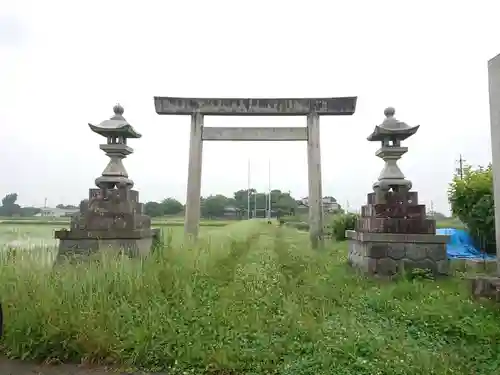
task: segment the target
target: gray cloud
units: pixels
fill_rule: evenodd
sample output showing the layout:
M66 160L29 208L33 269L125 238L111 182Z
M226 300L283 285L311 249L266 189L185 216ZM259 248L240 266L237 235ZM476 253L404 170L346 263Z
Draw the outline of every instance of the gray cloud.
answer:
M486 164L491 160L486 61L499 52L495 17L500 11L499 0L485 0L473 8L469 2L423 0L419 2L311 0L307 2L254 0L249 8L248 3L194 0L189 2L88 0L83 2L51 0L30 2L29 9L16 12L12 21L4 22L0 34L18 42L26 38L24 30L33 30L30 47L3 67L0 58L0 114L3 120L0 138L0 195L18 191L21 204L40 204L75 203L82 199L107 163L98 146L101 140L88 129L87 122L97 123L112 116L112 106L118 101L125 107L125 116L144 137L129 143L136 151L124 162L144 201L172 196L184 201L186 190L189 125L189 117L159 116L154 111L153 96L262 97L291 97L358 96L358 107L355 116L321 118L321 138L324 193L355 209L363 204L384 163L373 155L378 146L365 140L375 125L382 121L384 107L395 106L397 118L411 125L421 124L419 132L405 143L410 149L399 164L406 177L412 180L422 202L444 212L448 209L446 190L460 153L472 164ZM296 196L307 196L306 144L299 143L247 143L215 142L204 145L202 193L230 193L247 185L247 161L251 158L253 187L267 189L267 160L272 159L272 187L288 189ZM206 117L206 126L305 126L306 118L276 118Z
M0 15L0 46L4 46L13 47L20 46L24 42L26 37L26 32L17 16L11 15Z

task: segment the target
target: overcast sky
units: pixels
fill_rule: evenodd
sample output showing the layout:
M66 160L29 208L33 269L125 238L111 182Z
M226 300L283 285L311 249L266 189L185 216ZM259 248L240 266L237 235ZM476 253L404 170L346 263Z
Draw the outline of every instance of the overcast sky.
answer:
M93 1L44 1L0 0L0 195L17 191L21 205L42 205L47 197L49 205L79 203L108 162L98 145L103 140L89 130L88 123L97 123L110 117L114 103L122 103L125 117L144 137L128 143L136 150L124 163L144 202L171 196L185 202L190 122L189 116L158 116L154 108L153 96L222 97L314 97L359 96L355 116L321 117L323 192L354 208L363 204L384 163L373 155L379 145L365 140L375 125L382 123L384 107L395 106L397 118L411 125L422 125L418 133L403 144L410 148L399 165L419 192L421 201L440 211L448 211L446 190L460 153L472 164L487 164L491 159L487 81L487 60L500 53L498 24L499 0L463 1L304 0L200 1ZM296 197L308 196L306 143L207 142L204 146L202 194L221 193L228 195L247 186L247 162L250 157L252 186L262 191L268 186L268 162L271 158L272 187L288 190ZM205 126L306 126L305 117L205 117Z

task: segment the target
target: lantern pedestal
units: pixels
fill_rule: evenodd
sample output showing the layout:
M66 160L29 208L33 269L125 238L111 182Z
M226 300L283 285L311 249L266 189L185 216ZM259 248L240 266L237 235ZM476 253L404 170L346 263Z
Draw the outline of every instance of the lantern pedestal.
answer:
M418 204L418 192L411 192L412 182L407 180L396 163L409 149L401 146L401 142L416 133L419 126L410 127L406 123L398 121L394 118L395 108L387 108L384 112L386 118L381 125L376 126L372 134L368 137L368 141L381 141L381 147L375 154L385 161L385 165L377 180L373 185L373 193L368 194L367 204L362 207L361 215L356 224L355 230L346 231L349 248L348 262L352 266L368 274L388 277L418 269L429 271L435 276L448 274L449 265L446 252L448 236L436 235L436 221L427 218L425 205Z
M149 255L154 241L159 235L159 229L151 229L151 218L143 214L143 206L139 201L139 195L137 191L123 188L106 190L106 196L101 189L89 189L89 203L80 205L80 213L73 217L71 221L70 230L60 230L55 232L55 237L59 239L59 249L58 260L69 257L86 257L100 251L104 250L108 253L120 253L132 257Z
M132 154L133 149L127 146L127 138L137 138L141 137L123 117L123 108L118 105L114 107L115 114L111 119L107 120L96 126L89 124L91 130L107 138L107 143L99 146L110 159L101 176L97 178L95 182L98 188L89 189L89 200L83 200L80 205L80 212L72 218L69 230L64 229L55 232L55 238L59 240L59 247L58 262L70 256L72 260L82 258L88 259L90 255L104 250L109 254L123 254L131 257L140 256L145 256L150 253L155 239L159 238L159 229L151 229L151 219L143 213L143 206L139 201L139 195L137 191L132 189L134 183L128 176L122 161L126 156Z
M348 261L350 265L368 274L387 277L417 269L429 270L434 276L444 275L448 273L449 263L446 253L446 244L449 236L435 235L435 221L426 218L425 205L418 205L418 196L417 192L399 193L389 192L385 197L386 204L376 204L376 193L368 193L368 204L362 207L362 214L356 225L355 230L347 231L349 250Z

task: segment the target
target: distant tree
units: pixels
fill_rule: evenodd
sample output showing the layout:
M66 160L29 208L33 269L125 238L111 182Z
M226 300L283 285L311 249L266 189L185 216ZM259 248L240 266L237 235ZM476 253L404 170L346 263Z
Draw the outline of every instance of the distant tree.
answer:
M156 217L163 216L163 214L164 214L162 205L160 203L152 201L148 201L144 206L144 208L145 214L151 217Z
M9 193L11 194L7 194L2 200L2 206L6 206L4 207L10 206L15 204L18 198L18 194L16 193Z
M297 202L289 193L285 193L278 190L271 191L272 206L270 207L277 210L279 216L290 215L294 212L297 207Z
M73 205L69 205L60 204L56 205L56 208L61 209L77 209L78 207Z
M182 211L184 207L181 202L173 198L166 198L161 202L161 206L163 211L163 215L174 215L178 214Z
M215 217L220 217L224 216L225 210L229 202L228 198L223 195L214 195L206 197L202 200L201 205L201 216L206 218Z
M10 193L5 196L2 200L2 205L0 208L0 216L16 216L20 215L21 208L18 204L14 203L17 201L18 195L17 193Z
M235 192L234 192L232 201L236 208L241 209L247 209L248 201L248 195L250 194L251 198L255 193L256 195L257 193L255 189L242 189ZM252 204L252 199L250 200L251 206Z

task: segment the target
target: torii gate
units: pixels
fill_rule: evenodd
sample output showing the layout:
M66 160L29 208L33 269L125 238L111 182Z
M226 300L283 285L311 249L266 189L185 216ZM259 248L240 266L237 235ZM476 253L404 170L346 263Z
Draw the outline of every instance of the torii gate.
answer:
M316 248L321 245L323 238L323 217L319 115L353 115L356 107L357 97L283 99L273 98L198 98L154 97L156 114L165 115L191 115L191 124L187 197L185 215L185 233L196 238L199 230L203 141L307 141L308 174L309 188L309 229L312 246ZM203 127L204 115L253 116L307 116L307 127L289 127L285 128L269 127L252 128L232 127Z

